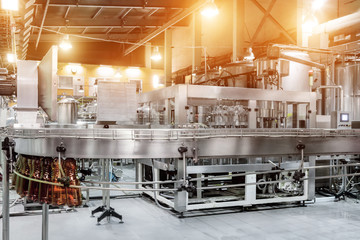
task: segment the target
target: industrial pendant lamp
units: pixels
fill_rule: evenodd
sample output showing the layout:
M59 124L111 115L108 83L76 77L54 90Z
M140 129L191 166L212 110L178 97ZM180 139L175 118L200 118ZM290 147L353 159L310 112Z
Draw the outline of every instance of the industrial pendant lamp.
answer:
M205 7L201 10L201 14L206 17L213 17L219 14L219 11L214 1L215 0L209 0Z
M162 59L162 57L159 51L159 47L156 46L154 49L153 53L152 54L151 59L155 61L158 61Z
M59 46L60 46L60 48L64 50L68 50L72 48L72 45L69 40L69 35L65 35L65 36L62 40Z

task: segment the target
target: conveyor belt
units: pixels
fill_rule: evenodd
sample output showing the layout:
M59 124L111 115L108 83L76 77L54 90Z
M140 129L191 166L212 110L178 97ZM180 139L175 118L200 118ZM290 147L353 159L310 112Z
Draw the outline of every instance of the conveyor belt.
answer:
M336 130L314 129L105 129L95 128L91 129L71 128L43 128L41 129L8 129L6 134L16 141L15 151L19 153L38 156L57 156L56 147L62 143L66 146L66 156L70 157L93 158L176 158L181 156L177 148L183 145L189 148L187 157L212 157L249 156L295 155L300 153L296 147L301 141L306 147L303 154L308 155L335 154L360 154L360 130Z

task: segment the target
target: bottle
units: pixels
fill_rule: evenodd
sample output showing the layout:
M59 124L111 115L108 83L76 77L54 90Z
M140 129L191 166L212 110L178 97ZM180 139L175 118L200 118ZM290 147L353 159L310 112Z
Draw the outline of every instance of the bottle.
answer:
M29 180L22 178L20 186L20 195L21 197L25 197L27 195L28 191L29 184ZM25 176L29 177L30 173L30 168L29 163L31 163L31 159L28 159L30 158L24 156L23 164L22 168L22 172L21 173Z
M15 188L16 193L20 195L19 193L20 183L20 182L22 178L17 175L14 172L13 179L12 183ZM23 156L21 155L19 155L17 159L16 165L15 168L16 172L21 173L23 162Z
M65 205L66 203L66 194L65 189L64 187L56 186L53 185L52 188L52 205L54 206L58 206ZM59 183L58 179L62 177L63 177L60 172L60 167L58 158L54 158L52 162L52 182L57 183Z
M70 183L70 185L75 185L79 186L80 184L79 180L77 179L77 175L76 160L71 158L67 158L63 163L63 168L66 176L69 177ZM67 205L71 207L74 206L78 206L82 204L81 193L81 192L79 188L66 188L67 198Z
M41 162L40 158L37 157L33 157L29 163L30 167L30 177L36 179L40 180L41 168L40 164ZM29 201L37 202L39 199L39 182L34 181L30 181L29 184L29 190L27 196Z
M41 183L39 187L39 198L41 203L43 203L50 204L51 202L52 192L51 194L52 186L53 185ZM40 178L41 180L51 182L51 170L52 158L44 158L41 162L41 174Z

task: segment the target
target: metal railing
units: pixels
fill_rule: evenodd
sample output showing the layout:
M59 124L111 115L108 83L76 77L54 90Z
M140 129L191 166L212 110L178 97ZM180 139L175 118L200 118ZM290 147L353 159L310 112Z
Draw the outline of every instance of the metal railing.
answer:
M238 138L247 137L303 137L319 137L323 138L332 137L360 137L360 130L342 130L320 129L239 129L235 128L229 129L175 129L100 129L96 128L92 129L51 128L31 129L19 129L9 128L2 134L15 138L67 138L90 139L135 140L168 140L191 139L222 138L230 138L234 137Z

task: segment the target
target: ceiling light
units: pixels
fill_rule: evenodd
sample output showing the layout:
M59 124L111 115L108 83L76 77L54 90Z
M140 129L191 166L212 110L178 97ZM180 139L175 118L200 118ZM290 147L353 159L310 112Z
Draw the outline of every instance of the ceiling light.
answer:
M160 61L162 58L162 57L159 51L159 47L156 46L154 49L153 53L151 57L152 60L156 61Z
M119 72L115 72L117 73L113 76L116 78L121 78L122 76L123 75Z
M140 76L141 72L141 70L139 68L133 67L131 68L126 69L126 73L128 77L135 78Z
M312 10L315 11L320 10L323 6L325 4L326 0L314 0L312 3Z
M1 8L5 10L13 10L18 11L19 9L19 0L1 0Z
M15 63L16 61L16 55L14 54L9 54L11 53L7 54L7 61L10 63Z
M214 1L215 0L209 0L205 7L201 10L201 14L206 17L213 17L219 14L219 11Z
M72 48L72 45L69 40L69 35L65 35L65 36L62 40L59 46L64 50L68 50Z
M100 76L105 77L113 77L114 75L114 69L112 67L108 66L101 66L97 69L97 72Z
M302 26L302 31L306 33L312 33L313 28L317 26L318 25L318 21L316 17L311 13L309 14L304 18Z

